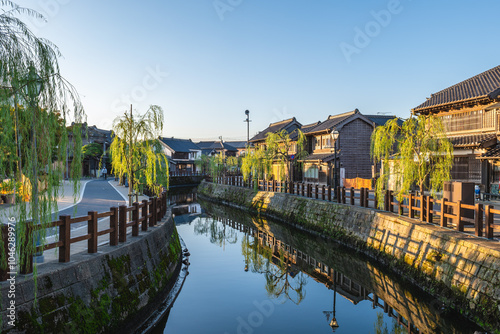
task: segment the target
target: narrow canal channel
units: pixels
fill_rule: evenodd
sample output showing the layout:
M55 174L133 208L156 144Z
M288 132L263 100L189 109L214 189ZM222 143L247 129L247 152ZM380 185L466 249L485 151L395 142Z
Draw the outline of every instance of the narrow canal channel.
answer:
M173 306L155 327L153 333L246 333L378 333L469 333L482 332L481 328L449 310L443 308L439 302L419 289L403 281L373 261L347 248L289 227L233 209L196 199L196 194L185 190L172 195L171 202L177 202L173 210L178 231L189 249L190 255L189 274L179 295Z

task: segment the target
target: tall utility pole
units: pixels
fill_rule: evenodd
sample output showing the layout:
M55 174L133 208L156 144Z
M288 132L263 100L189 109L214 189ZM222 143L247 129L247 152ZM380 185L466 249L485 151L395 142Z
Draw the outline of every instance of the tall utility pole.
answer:
M245 113L247 118L245 118L247 119L243 121L246 122L247 122L247 147L249 144L249 124L251 121L249 118L249 112L250 114L249 110L246 110Z

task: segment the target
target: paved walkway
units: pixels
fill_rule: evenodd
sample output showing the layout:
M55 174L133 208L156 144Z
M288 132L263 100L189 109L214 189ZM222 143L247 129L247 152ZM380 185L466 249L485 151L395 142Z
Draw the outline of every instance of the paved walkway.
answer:
M70 215L74 217L86 216L89 211L105 212L110 210L110 207L124 205L128 204L128 194L129 188L118 185L118 182L111 178L107 180L99 179L80 181L80 192L74 197L73 184L68 181L63 181L60 190L60 196L57 200L57 211L53 213L53 220L57 220L60 215ZM39 264L58 260L58 251L53 249L44 252L42 257L41 255L34 260ZM87 222L79 222L71 225L71 239L87 233ZM11 217L17 217L14 206L2 206L0 208L0 217L2 221ZM75 254L81 252L87 252L87 240L71 244L71 254ZM46 237L46 243L58 242L58 228L52 228L47 230ZM98 220L98 230L101 231L109 228L109 217ZM99 237L98 242L100 246L109 242L109 233ZM144 196L139 196L138 200L148 199L150 197ZM131 228L130 226L127 233L131 233Z

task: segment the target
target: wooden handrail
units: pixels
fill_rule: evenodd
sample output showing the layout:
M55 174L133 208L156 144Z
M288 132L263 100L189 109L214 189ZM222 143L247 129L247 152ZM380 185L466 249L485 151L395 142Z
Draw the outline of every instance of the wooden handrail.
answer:
M135 203L130 207L124 206L110 208L110 211L99 213L95 211L90 211L86 216L74 217L67 215L61 215L58 220L52 222L46 225L34 225L28 222L27 233L34 233L43 228L59 227L59 241L43 245L36 246L36 252L49 250L55 248L59 248L59 262L70 262L71 244L87 240L88 242L87 248L89 253L96 253L98 246L98 237L109 234L109 244L114 247L120 242L126 242L126 226L132 226L132 236L139 236L139 224L142 223L142 230L146 231L148 227L148 221L150 227L156 225L158 221L164 217L167 211L167 203L166 192L163 192L158 199L155 197L148 200L144 200L140 203ZM87 234L72 238L71 235L71 225L79 222L87 222L88 226L87 230ZM29 274L33 272L33 262L32 258L26 258L21 269L22 274ZM110 227L104 230L98 231L99 218L110 217ZM132 212L133 218L131 222L127 223L127 212ZM0 281L4 280L4 273L0 267ZM32 238L26 238L26 240L32 240Z
M500 230L500 227L495 225L494 216L500 214L500 210L494 209L493 206L477 204L473 205L456 202L451 202L446 199L435 199L430 196L402 195L402 202L395 200L392 191L386 191L384 197L384 211L394 212L394 206L398 207L397 212L407 215L411 218L430 223L437 224L443 227L448 227L450 221L456 230L464 232L465 225L473 225L475 236L485 236L492 240L494 231ZM331 201L336 200L338 203L356 205L356 199L361 207L371 207L373 201L373 208L378 208L377 197L374 190L365 188L359 189L340 187L334 189L330 186L300 182L284 182L272 180L250 180L245 183L240 175L234 182L226 182L224 177L214 179L214 182L222 184L230 184L241 187L253 188L253 183L257 183L258 190L263 191L283 192L300 196ZM473 218L463 217L463 209L474 212ZM438 220L434 222L434 215L439 216ZM375 196L370 198L371 193Z

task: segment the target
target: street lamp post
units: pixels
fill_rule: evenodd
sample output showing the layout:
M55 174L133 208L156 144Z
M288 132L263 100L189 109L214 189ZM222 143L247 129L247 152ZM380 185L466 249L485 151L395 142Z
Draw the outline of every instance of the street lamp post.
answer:
M334 189L337 189L338 184L339 185L338 181L338 176L337 159L338 155L337 154L338 148L338 144L337 142L339 137L339 133L337 130L333 130L331 134L334 141ZM335 194L337 193L336 191Z
M249 124L251 121L249 118L249 112L250 114L249 110L246 110L245 112L246 118L247 116L246 120L243 121L246 122L247 122L247 147L249 144Z

